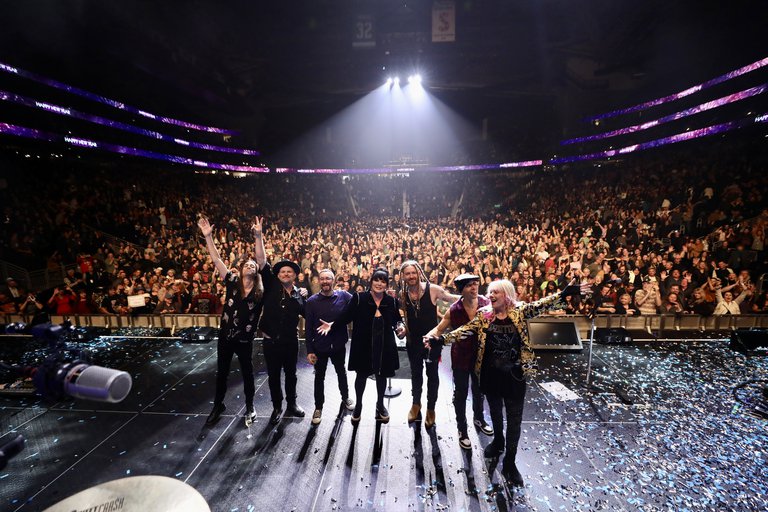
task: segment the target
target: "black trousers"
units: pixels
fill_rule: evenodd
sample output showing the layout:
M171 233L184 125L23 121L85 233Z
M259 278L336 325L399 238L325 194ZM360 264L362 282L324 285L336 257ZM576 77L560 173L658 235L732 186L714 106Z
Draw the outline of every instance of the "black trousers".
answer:
M342 400L346 400L349 396L348 382L345 367L345 360L346 350L342 350L332 353L316 353L317 360L315 364L314 392L315 408L322 409L324 402L324 384L327 366L329 358L333 365L338 379L338 384Z
M362 400L368 379L365 373L357 372L355 381L356 401L357 399L355 410L359 412L362 410ZM387 383L387 378L382 376L376 375L375 378L377 389L377 396L376 407L380 408L384 406L384 395Z
M263 342L263 347L268 376L268 381L272 403L275 409L282 408L283 395L281 384L281 371L285 372L285 397L288 404L296 404L296 396L298 345L298 340L291 340L287 341L281 340L277 341L265 338Z
M246 406L249 410L253 410L253 404L255 392L253 365L252 359L253 341L246 341L225 339L219 338L217 345L217 372L216 381L215 404L222 404L227 390L227 382L233 356L237 355L240 366L243 379L244 392L246 401Z
M454 368L453 373L454 390L453 401L456 417L458 430L467 434L466 401L471 387L472 398L473 419L484 419L483 400L483 396L480 390L479 383L476 373L472 370L465 370Z
M426 366L427 384L427 409L433 410L437 401L439 385L438 365L439 363L439 353L431 358L429 363L425 362L426 351L422 343L407 343L407 350L411 371L412 393L412 403L420 405L423 392L424 369Z
M503 461L503 469L510 469L514 464L520 437L526 386L525 380L520 381L512 380L512 389L507 390L506 396L494 394L485 394L489 404L490 413L494 430L494 438L493 443L502 448L505 444L505 438L503 426L504 416L502 408L506 409L507 428L506 433L506 448Z

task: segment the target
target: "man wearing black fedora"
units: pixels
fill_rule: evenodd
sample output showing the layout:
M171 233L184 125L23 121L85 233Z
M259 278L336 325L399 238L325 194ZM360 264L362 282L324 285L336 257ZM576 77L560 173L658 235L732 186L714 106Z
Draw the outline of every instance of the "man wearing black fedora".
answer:
M276 424L280 421L283 411L283 395L281 383L281 373L285 373L285 399L287 403L286 416L304 417L305 412L296 402L297 365L298 353L298 328L299 316L304 316L306 289L297 288L294 283L300 268L296 263L288 260L281 260L272 267L267 263L262 272L264 284L264 308L259 327L263 335L263 347L268 375L268 381L273 407L273 412L270 418L271 423Z

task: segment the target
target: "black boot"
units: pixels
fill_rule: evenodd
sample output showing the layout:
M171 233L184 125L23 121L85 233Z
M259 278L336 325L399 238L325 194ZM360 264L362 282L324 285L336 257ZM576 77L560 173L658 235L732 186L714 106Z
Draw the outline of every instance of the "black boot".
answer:
M217 403L219 404L214 404L214 406L206 421L206 426L210 426L216 423L226 408L226 406L222 403Z
M388 423L390 418L388 411L384 405L376 405L376 420L382 423Z
M490 444L485 447L484 452L484 458L494 458L499 456L504 450L504 441L502 440L494 439Z
M296 417L305 417L305 411L299 406L294 402L293 403L289 403L286 409L286 415Z
M273 412L270 417L270 420L269 420L271 424L275 425L279 423L282 416L282 408L279 406L273 408Z
M515 463L514 462L510 465L506 465L502 470L502 477L506 480L507 484L520 487L524 487L524 480Z
M351 419L351 421L353 425L357 425L360 421L361 418L362 404L358 401L354 408Z

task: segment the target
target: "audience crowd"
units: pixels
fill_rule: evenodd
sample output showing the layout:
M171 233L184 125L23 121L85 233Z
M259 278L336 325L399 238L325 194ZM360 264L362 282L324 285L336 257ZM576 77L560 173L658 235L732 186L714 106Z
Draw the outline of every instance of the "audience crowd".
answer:
M482 277L481 294L493 280L507 278L516 283L519 301L535 300L576 279L581 289L560 314L590 313L640 315L660 313L709 315L768 312L767 292L761 283L765 272L768 174L764 162L743 158L710 157L672 152L597 166L505 172L405 173L390 176L274 174L242 177L175 171L92 169L45 175L45 180L8 179L2 192L4 217L0 258L28 268L68 269L61 285L48 290L28 290L12 275L0 290L0 311L33 315L220 313L225 292L197 229L197 215L204 214L212 222L220 252L230 269L254 250L248 227L255 215L264 216L266 250L272 262L285 258L296 261L302 270L297 284L312 293L319 291L318 271L333 268L340 287L353 291L367 289L373 269L382 265L390 270L393 288L400 286L399 265L409 258L420 262L431 281L451 290L454 277L466 271Z

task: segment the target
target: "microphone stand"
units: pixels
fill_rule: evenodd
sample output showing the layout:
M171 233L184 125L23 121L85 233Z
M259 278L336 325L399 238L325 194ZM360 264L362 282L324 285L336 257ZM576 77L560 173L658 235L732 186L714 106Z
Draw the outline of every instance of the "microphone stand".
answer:
M386 390L385 388L384 397L389 398L393 398L399 396L402 392L401 388L397 386L392 386L392 379L390 376L388 379L388 384Z
M384 398L393 398L398 396L402 393L402 389L398 386L392 386L392 377L389 377L387 381L387 386L384 393Z
M593 310L589 316L591 322L590 329L589 348L588 365L586 377L586 381L585 385L587 391L593 390L597 390L597 388L593 388L590 383L591 379L591 370L593 354L593 346L595 330L595 314Z
M591 320L590 333L589 350L588 365L585 385L587 393L594 392L600 393L605 390L591 383L591 370L593 354L593 346L595 330L595 319L596 315L593 310L589 315ZM630 397L626 390L615 384L613 384L612 388L619 399L626 405L634 405L634 398Z

